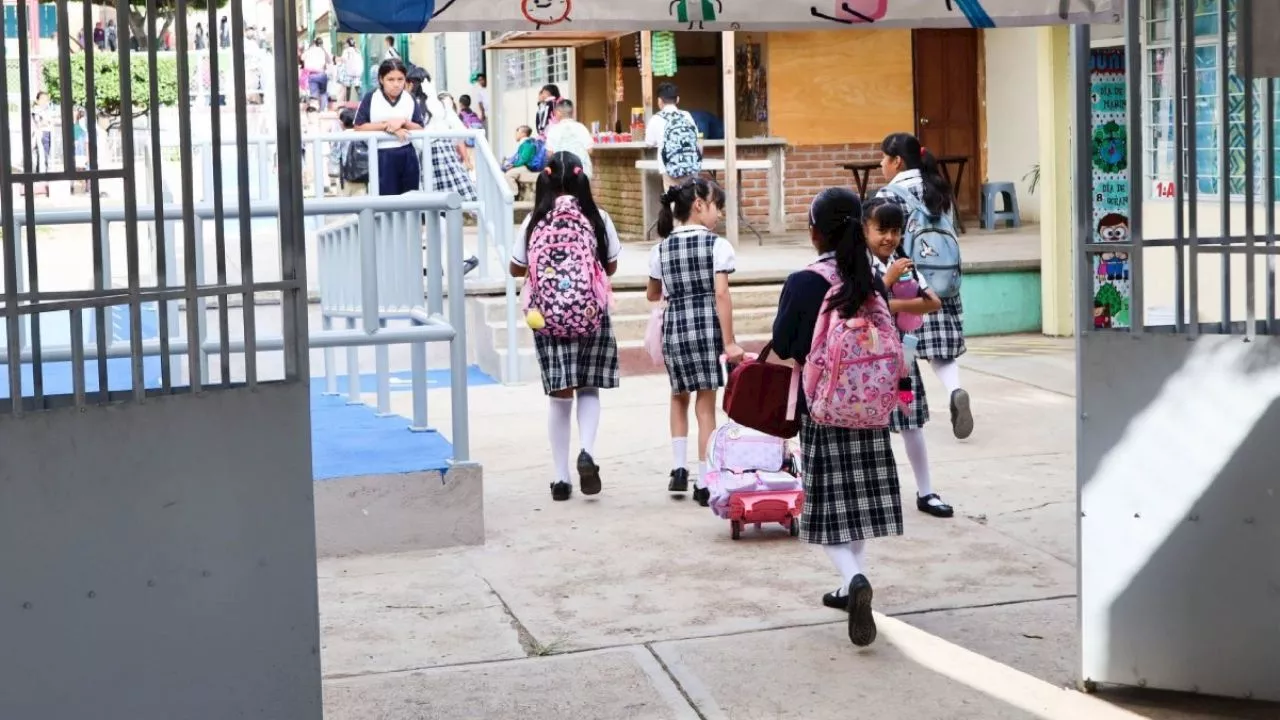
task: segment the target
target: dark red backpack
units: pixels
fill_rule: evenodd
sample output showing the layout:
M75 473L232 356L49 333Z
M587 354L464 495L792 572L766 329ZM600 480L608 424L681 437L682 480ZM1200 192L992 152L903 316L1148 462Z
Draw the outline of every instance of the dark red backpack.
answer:
M800 390L801 369L766 362L773 348L771 343L765 346L758 357L749 357L734 368L729 375L724 393L723 408L730 419L744 426L775 437L787 439L797 436L800 428L800 418L796 407Z

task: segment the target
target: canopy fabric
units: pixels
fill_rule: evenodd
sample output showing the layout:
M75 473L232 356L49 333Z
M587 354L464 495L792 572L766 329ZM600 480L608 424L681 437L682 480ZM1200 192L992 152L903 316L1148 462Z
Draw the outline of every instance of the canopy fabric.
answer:
M1119 23L1125 0L681 0L654 2L623 2L616 0L401 0L332 0L342 31L365 33L415 33L428 29L434 32L469 31L509 32L538 30L634 32L640 30L766 31L885 27L1004 27L1075 23Z
M623 33L607 31L586 31L582 32L564 31L517 31L503 33L484 45L484 49L504 49L568 47L580 47L609 41Z

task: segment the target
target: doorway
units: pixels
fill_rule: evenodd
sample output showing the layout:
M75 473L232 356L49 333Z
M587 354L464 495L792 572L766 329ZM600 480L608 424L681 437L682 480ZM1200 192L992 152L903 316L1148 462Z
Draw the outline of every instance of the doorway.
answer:
M954 156L967 158L956 194L961 214L972 217L978 213L980 143L979 132L979 92L978 73L979 31L971 29L949 29L945 30L917 30L913 32L914 91L916 114L916 135L935 157ZM954 182L957 166L950 163L948 168Z

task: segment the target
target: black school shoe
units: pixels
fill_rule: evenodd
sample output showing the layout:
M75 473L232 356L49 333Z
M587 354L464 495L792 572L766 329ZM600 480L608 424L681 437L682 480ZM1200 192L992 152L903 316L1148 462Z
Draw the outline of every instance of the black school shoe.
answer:
M709 507L710 493L709 488L702 487L700 488L695 488L693 494L693 498L701 507Z
M872 644L878 635L872 611L873 590L871 585L865 576L859 574L854 577L849 586L848 593L849 612L848 631L849 638L854 645L860 647L866 647Z
M974 429L974 422L970 406L970 395L963 389L957 389L951 394L950 403L950 413L954 436L958 439L967 439L972 433Z
M577 468L579 475L581 492L585 495L595 495L601 493L602 485L599 466L595 464L591 455L583 449L577 459Z
M670 479L668 487L668 491L674 493L680 493L687 492L689 483L689 474L687 469L683 468L673 469L670 475Z
M849 604L849 596L846 594L841 594L836 591L825 593L822 599L822 603L826 607L847 612Z
M570 499L572 495L572 485L567 482L553 482L550 487L553 501L566 501Z
M917 496L917 506L918 510L935 517L942 518L950 518L954 516L954 510L951 506L941 502L939 495L935 493L923 497ZM939 501L939 504L932 504L928 501L935 499Z

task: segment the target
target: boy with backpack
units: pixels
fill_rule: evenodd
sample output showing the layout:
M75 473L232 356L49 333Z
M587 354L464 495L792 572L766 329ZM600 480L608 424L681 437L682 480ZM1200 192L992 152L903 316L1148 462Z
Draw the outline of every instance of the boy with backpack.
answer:
M537 178L536 174L546 166L545 143L533 137L533 129L526 125L520 125L516 131L517 150L511 157L504 160L502 165L507 180L514 192L519 196L521 183L534 183Z
M349 141L339 145L338 153L340 170L339 175L342 196L359 196L368 194L369 172L369 150L367 142ZM355 132L355 111L350 108L343 108L338 115L344 132Z
M692 116L678 107L679 97L678 89L673 83L663 83L656 89L660 110L647 122L645 142L648 146L659 148L658 157L663 172L664 188L675 186L698 176L702 170L702 151L699 145L698 128Z

